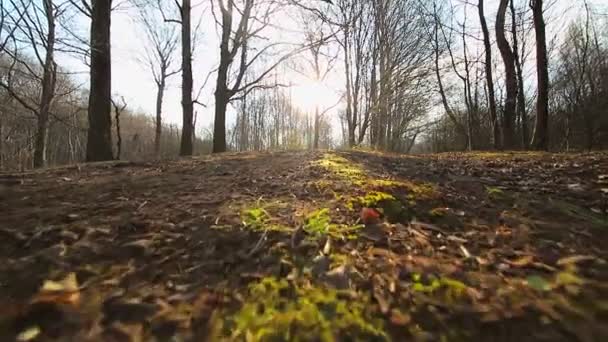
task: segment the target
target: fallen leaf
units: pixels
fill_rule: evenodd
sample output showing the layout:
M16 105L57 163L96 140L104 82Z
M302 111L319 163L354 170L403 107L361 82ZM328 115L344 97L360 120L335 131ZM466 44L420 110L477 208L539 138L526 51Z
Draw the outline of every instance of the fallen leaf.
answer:
M37 326L31 326L33 327L28 327L28 328L17 335L16 340L21 342L21 341L25 342L30 341L36 338L40 335L41 331L39 327Z
M69 273L64 279L57 281L48 280L44 282L39 292L34 297L31 302L34 303L60 303L73 305L77 305L80 299L80 294L76 276L76 273Z
M392 324L400 326L405 326L411 322L411 317L410 315L406 313L402 313L401 311L397 309L393 309L392 311L391 309L390 321Z
M328 235L323 249L323 254L325 255L329 255L331 252L331 245L332 247L331 241L331 237L329 236Z
M583 285L585 284L585 280L570 272L560 272L556 277L555 281L557 286L577 285Z
M460 245L460 249L464 257L468 259L469 257L470 259L471 255L464 245Z
M525 256L523 256L513 261L507 261L508 264L515 267L524 267L528 266L533 263L534 257L535 256L527 255Z
M573 255L575 256L571 256L563 258L562 258L557 261L557 265L562 266L576 264L588 261L593 261L597 259L596 257L587 255Z
M536 290L541 291L549 291L551 288L550 284L542 277L537 275L533 275L528 277L527 276L526 281L527 285Z

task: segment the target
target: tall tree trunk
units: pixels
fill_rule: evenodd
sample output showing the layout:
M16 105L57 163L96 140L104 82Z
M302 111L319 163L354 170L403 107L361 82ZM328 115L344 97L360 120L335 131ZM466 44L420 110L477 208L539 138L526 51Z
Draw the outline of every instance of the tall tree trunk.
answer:
M221 153L227 151L226 138L225 122L226 118L226 112L229 100L229 97L226 89L217 88L215 94L215 118L214 123L213 146L212 153ZM256 123L257 124L254 118L254 127Z
M191 0L183 0L181 8L182 64L182 103L183 119L180 152L180 156L191 156L193 153L193 134L194 130L193 123L193 107L192 90L193 86L192 65L191 29Z
M490 118L492 122L493 132L493 145L495 149L500 149L500 129L498 121L494 83L493 76L492 54L490 36L484 12L484 0L479 0L478 11L479 9L479 16L483 34L483 40L485 52L485 71L489 102Z
M525 100L522 60L519 53L519 43L517 30L516 13L514 2L512 0L510 6L512 21L512 36L516 70L518 90L517 101L517 115L521 121L521 130L522 146L525 150L529 149L529 134L528 121L526 109L526 98Z
M232 15L232 2L229 1L227 8L222 10L222 30L220 46L220 63L218 68L215 95L215 114L214 123L213 146L213 153L221 153L227 151L225 122L226 120L226 110L231 97L230 91L228 88L228 73L232 58L229 44L231 39L233 18ZM254 116L253 125L257 132L257 121ZM253 147L258 151L257 140L257 136Z
M161 158L161 148L162 126L162 107L165 88L165 72L161 70L161 80L157 87L156 109L155 132L154 151L157 158Z
M111 129L111 47L110 36L111 16L111 6L112 0L97 0L92 2L91 25L91 57L90 80L90 91L88 111L89 127L88 132L86 158L87 162L113 160Z
M513 51L510 46L505 34L505 20L507 7L510 0L500 0L496 23L496 30L497 42L503 61L505 69L506 96L503 114L503 147L506 149L513 149L515 141L514 133L517 90L517 80L515 66L515 59Z
M4 125L3 125L5 113L4 111L0 111L0 170L1 172L4 168Z
M347 26L344 30L344 42L343 46L344 52L344 58L346 82L346 112L348 127L348 146L352 148L355 144L355 140L356 122L357 119L355 115L353 115L352 102L351 81L351 77L350 48L350 34L349 29Z
M531 5L533 13L533 19L536 36L537 72L538 86L537 109L537 115L533 141L534 148L541 150L548 150L549 145L548 140L548 99L549 85L548 62L546 41L545 24L543 16L543 5L542 0L532 0Z
M315 109L314 131L313 145L313 149L315 150L319 148L320 123L320 119L319 106L317 105Z
M55 16L54 14L52 0L44 0L44 9L47 22L47 26L48 30L46 38L46 48L42 84L42 89L40 101L40 110L38 114L37 130L35 140L33 166L36 168L44 167L46 163L46 155L48 131L49 114L55 91L56 66L54 59L55 31Z

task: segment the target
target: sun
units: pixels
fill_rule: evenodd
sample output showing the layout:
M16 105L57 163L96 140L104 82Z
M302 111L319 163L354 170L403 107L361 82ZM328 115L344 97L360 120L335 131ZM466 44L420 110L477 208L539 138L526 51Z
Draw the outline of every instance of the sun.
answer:
M329 87L325 83L316 81L307 80L294 84L290 89L292 100L295 106L307 112L314 112L317 107L322 112L336 106L340 102L341 98L337 92Z

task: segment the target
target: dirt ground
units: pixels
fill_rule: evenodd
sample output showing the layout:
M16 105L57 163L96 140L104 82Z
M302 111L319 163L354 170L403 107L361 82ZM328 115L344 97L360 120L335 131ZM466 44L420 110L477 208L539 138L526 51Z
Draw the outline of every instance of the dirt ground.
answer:
M41 341L387 341L608 341L608 154L484 153L402 156L360 151L314 152L290 151L286 152L233 154L155 163L112 162L56 168L20 174L0 174L0 341Z

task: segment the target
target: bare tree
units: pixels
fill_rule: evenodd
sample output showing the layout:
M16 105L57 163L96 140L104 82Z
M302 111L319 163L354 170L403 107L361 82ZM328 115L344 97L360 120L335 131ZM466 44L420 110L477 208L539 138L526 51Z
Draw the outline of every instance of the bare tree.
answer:
M297 47L282 55L265 68L248 82L244 82L245 75L253 70L253 66L266 54L285 44L279 42L271 43L257 48L253 56L248 55L255 38L260 38L260 34L271 24L272 16L282 9L282 3L275 1L243 0L242 8L238 8L235 0L214 0L213 4L218 4L221 18L216 20L220 28L220 60L217 72L215 94L215 109L213 143L213 152L218 153L227 151L226 132L226 111L229 103L234 99L237 94L246 94L254 89L266 89L278 86L261 82L274 71L278 65L298 53L304 51L307 47ZM231 70L234 75L234 80L230 80ZM235 24L235 17L239 19Z
M86 161L101 161L113 159L111 131L111 78L112 71L111 60L111 44L110 35L112 0L94 0L90 6L91 20L90 40L91 52L89 108L88 106L89 125L86 157Z
M493 145L495 149L500 149L500 128L498 120L493 74L492 51L489 32L485 16L484 7L484 0L479 0L478 7L481 28L482 28L484 48L485 52L485 69L486 83L488 95L488 103L490 114L490 118L492 122L492 133Z
M505 72L506 95L503 113L503 146L506 150L514 148L515 138L515 116L517 96L518 89L517 84L517 79L515 67L515 58L514 53L506 37L505 30L505 23L506 11L510 0L500 0L496 22L496 32L497 42L503 61Z
M322 25L313 25L314 21L313 17L309 16L304 24L306 27L306 41L309 46L309 58L307 61L312 72L314 82L319 83L324 82L334 66L337 56L331 54L330 47L326 44L318 42L326 42L327 36ZM320 104L316 103L313 127L313 140L312 149L319 149L320 132L322 117L333 107L320 109Z
M549 87L548 61L546 39L545 24L543 14L543 4L542 0L531 0L530 5L532 9L533 13L534 26L536 35L536 51L538 88L537 107L537 113L536 124L534 133L533 144L536 149L547 150L549 145L548 142L548 109Z
M194 134L193 113L193 106L194 104L192 96L193 81L192 70L192 45L191 22L191 0L182 0L182 4L178 6L181 18L181 33L182 55L182 63L181 67L182 73L182 102L183 118L180 151L180 156L191 156L193 153L193 139Z
M125 110L127 108L127 104L124 98L125 97L121 97L121 103L120 104L113 99L111 100L114 111L115 117L116 135L117 139L116 146L116 159L120 161L122 150L122 138L120 121L121 115Z
M5 80L0 80L0 86L4 89L23 106L28 109L35 115L37 122L37 128L35 138L33 164L35 168L44 167L46 160L46 149L51 108L55 94L55 88L57 73L57 66L55 62L56 23L61 11L58 5L54 4L52 0L44 0L41 8L28 0L10 0L10 5L18 12L12 17L12 25L17 28L13 33L17 35L16 42L29 45L33 51L37 62L42 70L42 75L36 70L30 67L26 57L19 52L17 45L10 55L13 62ZM19 93L15 88L11 79L15 70L15 64L21 65L30 78L40 83L41 91L38 99L32 99L27 94Z
M516 68L517 84L518 88L517 97L517 116L521 122L521 130L522 146L525 150L529 148L529 135L528 120L526 106L526 101L524 84L523 65L523 60L525 59L524 50L520 55L520 40L518 26L518 13L516 12L515 1L513 0L510 2L511 22L511 29L515 64ZM525 35L522 34L522 45L525 41ZM521 30L525 32L525 28Z
M156 20L157 16L146 7L139 7L139 22L144 28L146 35L148 48L145 49L144 62L151 73L157 88L156 98L155 121L155 129L154 152L157 158L160 157L161 149L162 123L162 110L164 94L167 86L167 80L172 76L180 72L180 68L175 66L174 56L179 42L179 35L175 28L164 24L162 20Z

